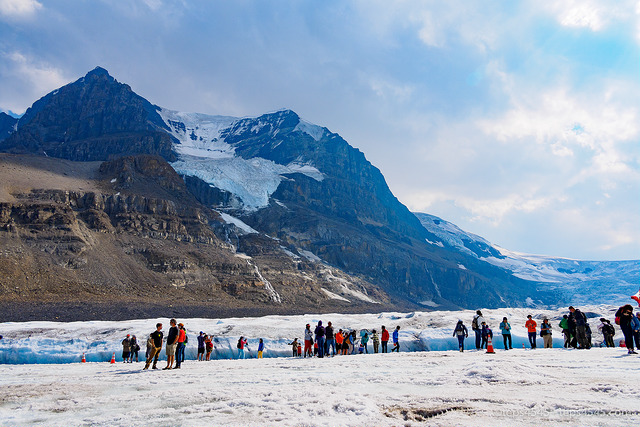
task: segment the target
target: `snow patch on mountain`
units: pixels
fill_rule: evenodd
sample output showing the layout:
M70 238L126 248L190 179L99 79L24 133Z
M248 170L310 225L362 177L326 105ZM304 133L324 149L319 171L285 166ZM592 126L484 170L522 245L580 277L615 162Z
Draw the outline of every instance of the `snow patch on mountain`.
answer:
M578 303L629 303L629 296L637 291L640 280L640 261L585 261L549 256L525 254L507 250L491 243L479 236L462 230L455 225L435 216L416 212L416 215L426 229L438 238L438 242L426 241L434 245L448 247L509 271L516 277L526 280L544 283L545 288L549 290L557 290L569 300Z
M321 127L302 120L298 124L294 129L294 131L298 131L306 133L312 137L316 141L320 141L325 133L325 129Z
M162 109L158 112L169 128L171 134L177 141L173 147L179 158L170 165L181 175L194 176L220 189L235 195L242 203L241 207L249 211L268 206L270 196L274 193L283 179L283 175L299 173L321 182L325 177L318 169L308 162L299 159L287 165L282 165L263 158L245 159L235 155L235 148L222 137L223 133L233 127L233 134L241 134L247 131L257 134L268 126L271 137L277 136L279 122L272 123L261 119L242 119L226 116L216 116L194 113L186 113ZM300 129L314 137L321 135L314 125L306 124Z
M221 216L224 221L228 224L232 224L234 225L246 234L260 233L239 219L228 214L222 212L218 212Z

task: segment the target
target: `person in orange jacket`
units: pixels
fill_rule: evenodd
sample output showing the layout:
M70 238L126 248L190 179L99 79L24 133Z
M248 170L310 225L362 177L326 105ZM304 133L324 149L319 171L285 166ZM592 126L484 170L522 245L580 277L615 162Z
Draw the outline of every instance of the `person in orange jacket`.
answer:
M528 319L526 323L525 322L525 327L527 327L529 340L532 349L536 349L536 335L537 323L532 319L532 315L528 315L527 317Z
M337 350L337 354L342 354L343 345L344 339L344 337L342 329L341 329L335 334L335 338Z

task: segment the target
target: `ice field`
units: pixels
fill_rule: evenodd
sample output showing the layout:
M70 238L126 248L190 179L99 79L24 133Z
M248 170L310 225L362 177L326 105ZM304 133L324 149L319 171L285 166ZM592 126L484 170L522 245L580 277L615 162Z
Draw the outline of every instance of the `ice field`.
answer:
M38 322L0 324L2 362L0 366L0 426L235 426L312 427L361 426L606 426L637 425L640 421L640 409L637 404L640 394L640 355L627 355L625 349L595 347L590 350L566 350L561 347L557 321L563 312L525 309L482 310L494 330L496 354L473 350L460 353L451 332L459 317L469 326L473 311L397 313L342 315L274 316L240 319L180 319L192 334L187 359L180 370L142 370L143 364L107 363L114 351L120 358L120 341L128 333L143 337L153 329L156 319L109 322L46 323ZM291 358L288 341L301 336L305 323L332 321L339 328L372 328L401 326L401 353L340 356L329 358ZM549 316L556 333L556 349L522 349L526 333L523 321L530 312L538 319ZM195 333L204 330L218 338L217 360L202 362L190 360L195 353ZM266 359L228 360L235 355L235 342L240 335L250 337L250 357L255 356L256 340L263 337L267 345ZM595 326L600 315L612 319L614 307L581 307L589 316L596 346L602 338ZM504 315L509 317L514 333L514 350L504 351L497 325ZM79 363L82 352L86 353L89 363ZM474 347L470 336L466 347ZM169 319L159 319L167 326Z

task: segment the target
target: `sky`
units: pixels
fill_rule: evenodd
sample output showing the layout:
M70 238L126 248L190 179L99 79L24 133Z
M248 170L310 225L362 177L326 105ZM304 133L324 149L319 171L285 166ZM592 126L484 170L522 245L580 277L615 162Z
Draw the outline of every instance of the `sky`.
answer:
M479 1L326 0L232 1L202 0L0 0L0 110L21 114L38 98L100 66L154 104L173 110L237 116L254 116L284 108L292 109L304 119L339 134L382 171L394 195L413 211L434 214L509 250L587 260L640 260L640 4L637 0Z

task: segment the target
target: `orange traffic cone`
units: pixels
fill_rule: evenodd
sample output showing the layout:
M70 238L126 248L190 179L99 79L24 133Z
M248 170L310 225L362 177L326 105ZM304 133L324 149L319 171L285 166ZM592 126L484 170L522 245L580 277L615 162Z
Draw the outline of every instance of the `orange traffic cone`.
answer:
M114 352L110 363L113 364L115 364L116 363L115 358L115 352Z
M83 352L82 357L81 363L86 363L85 352L84 354Z
M491 336L489 336L487 342L487 349L486 353L495 353L492 343L492 339Z

